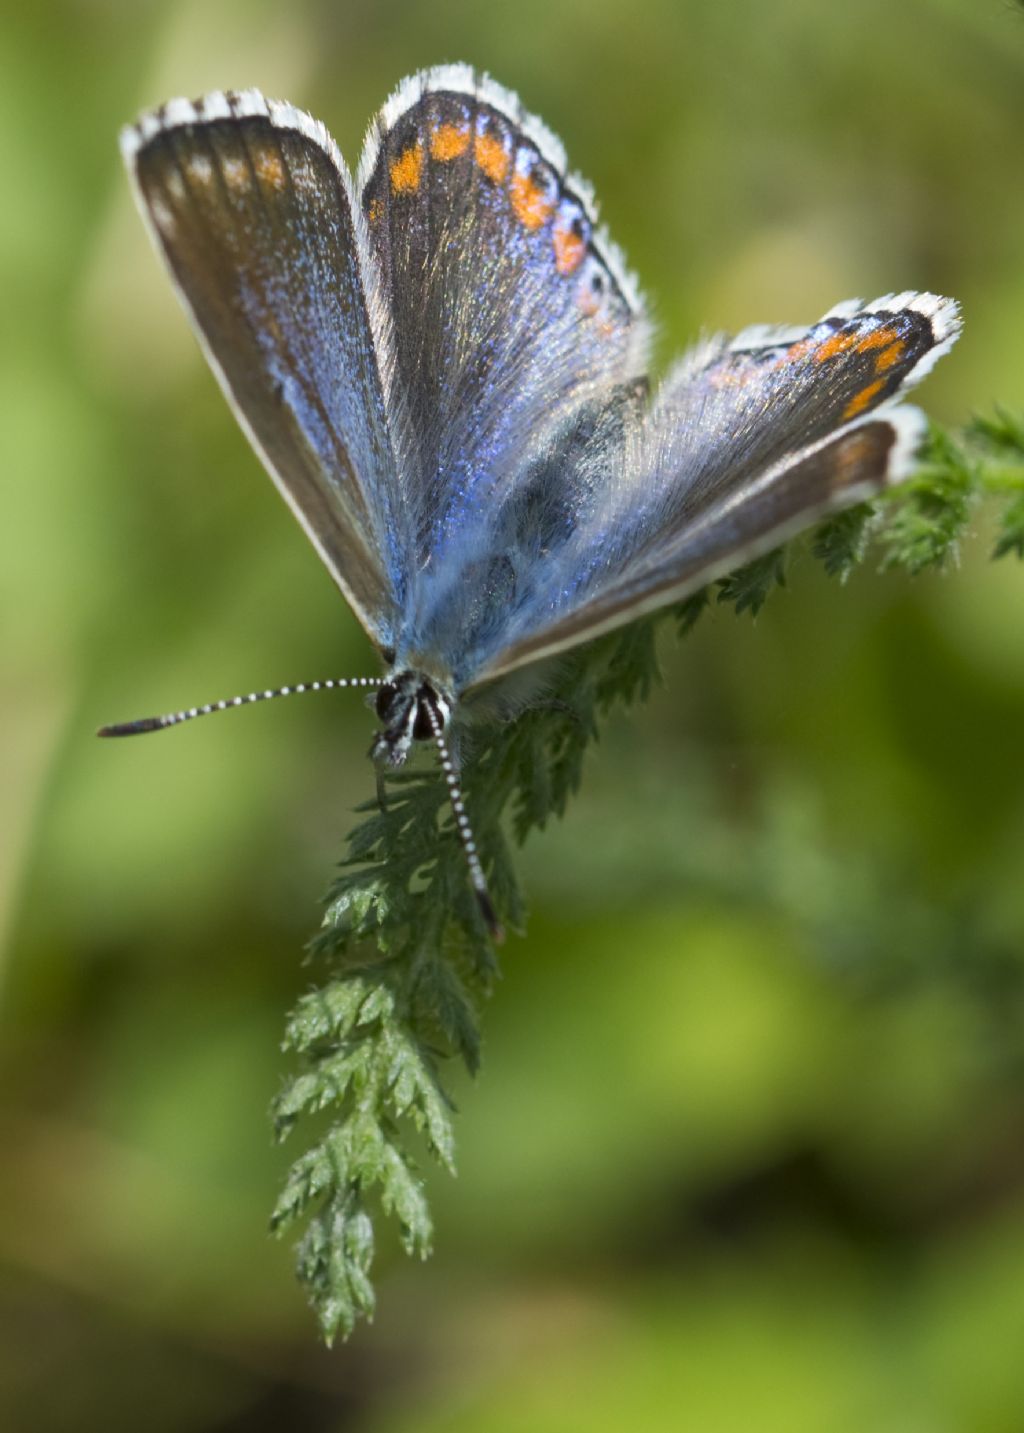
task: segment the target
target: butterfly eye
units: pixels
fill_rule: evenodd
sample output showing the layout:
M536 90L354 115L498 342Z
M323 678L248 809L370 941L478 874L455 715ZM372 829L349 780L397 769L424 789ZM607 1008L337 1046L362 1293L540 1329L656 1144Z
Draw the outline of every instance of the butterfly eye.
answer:
M376 714L381 722L386 725L397 713L399 702L399 694L397 686L393 683L386 683L380 687L376 697L375 704Z

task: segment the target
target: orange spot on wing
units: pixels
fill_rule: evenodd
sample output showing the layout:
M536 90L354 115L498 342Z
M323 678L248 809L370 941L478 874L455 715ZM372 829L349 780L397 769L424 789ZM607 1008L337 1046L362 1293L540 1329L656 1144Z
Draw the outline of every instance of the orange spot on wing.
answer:
M380 220L382 213L382 204L380 198L374 198L370 203L368 207L368 219L371 224L375 224Z
M825 362L852 349L856 349L861 341L857 334L848 332L838 332L831 337L817 344L813 351L813 356L818 363Z
M890 326L883 326L860 336L852 332L838 333L815 346L813 355L816 361L823 362L850 351L860 354L876 353L875 366L876 372L883 372L897 362L905 351L906 345L896 329Z
M889 369L901 359L906 349L906 344L902 339L897 339L879 352L875 360L875 371L881 373Z
M586 250L586 244L583 238L571 229L556 229L553 238L556 266L559 273L565 276L571 274L583 260Z
M868 333L857 342L856 351L862 353L884 348L899 340L899 333L892 328L883 326Z
M502 183L506 178L510 165L510 156L500 140L491 135L478 135L475 141L474 154L476 162L487 178L496 184Z
M511 200L514 213L526 229L534 230L542 226L553 213L554 203L544 189L536 185L529 176L518 173L513 176L511 187Z
M390 176L392 189L394 193L415 192L421 181L424 156L423 144L418 142L406 149L390 166Z
M865 410L884 386L885 380L880 377L861 389L847 404L843 412L843 418L852 418Z
M470 138L468 126L461 127L451 124L440 124L431 137L431 157L441 162L448 162L462 155L468 149Z
M277 189L284 189L286 182L286 176L284 167L280 156L272 151L268 150L260 150L255 159L254 166L261 181L270 186Z

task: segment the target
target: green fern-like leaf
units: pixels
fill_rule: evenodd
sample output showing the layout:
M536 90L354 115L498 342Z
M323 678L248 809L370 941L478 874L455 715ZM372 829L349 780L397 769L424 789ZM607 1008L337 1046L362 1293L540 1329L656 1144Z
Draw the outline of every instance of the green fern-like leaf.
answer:
M387 778L387 804L365 803L328 896L321 926L309 946L322 983L299 1000L286 1026L284 1047L300 1064L278 1095L271 1112L279 1139L311 1120L317 1131L312 1147L295 1158L270 1223L278 1234L306 1224L297 1248L297 1271L328 1342L373 1313L374 1222L379 1212L395 1220L406 1252L424 1257L431 1251L432 1224L418 1157L455 1171L454 1109L443 1079L453 1059L475 1073L480 1061L480 1013L499 974L494 953L469 886L443 783L428 756L423 765ZM461 751L464 791L493 900L508 928L521 929L525 915L505 826L518 843L563 812L580 783L585 755L611 708L645 699L658 677L654 619L646 619L561 658L540 702L507 721L469 728ZM877 541L884 566L916 573L951 561L974 506L987 493L1003 503L996 555L1024 554L1024 422L998 412L956 437L933 431L917 474L883 501L854 508L821 525L810 543L829 575L844 580ZM756 616L772 591L786 581L786 552L778 548L717 583L717 600ZM672 609L678 633L686 635L710 606L707 588Z
M992 418L976 417L968 429L968 436L976 451L982 483L987 491L1006 496L999 519L999 533L993 547L992 557L999 558L1009 555L1024 557L1024 421L997 408Z
M1000 558L1011 554L1024 559L1024 496L1020 496L1011 501L1005 508L1000 519L1001 531L993 547L993 557Z
M812 538L811 551L823 564L828 575L845 582L853 570L863 559L869 542L871 529L876 517L872 504L860 503L834 516L819 527Z
M753 617L758 614L771 591L777 586L784 586L786 581L785 562L785 549L778 548L737 569L719 584L718 601L722 603L732 603L738 615L748 610Z
M687 636L707 609L710 603L710 594L708 588L702 588L679 604L673 610L677 626L677 635L681 638Z
M910 480L895 490L892 508L881 531L885 568L902 568L915 575L930 567L943 567L956 559L959 543L979 491L978 474L968 451L950 436L932 428L918 470Z

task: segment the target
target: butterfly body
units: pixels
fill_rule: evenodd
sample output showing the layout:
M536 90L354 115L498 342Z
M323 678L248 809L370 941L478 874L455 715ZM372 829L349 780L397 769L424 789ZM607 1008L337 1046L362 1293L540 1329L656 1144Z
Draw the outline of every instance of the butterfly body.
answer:
M830 513L875 494L909 474L925 421L917 410L892 404L956 339L960 320L952 300L913 292L841 304L806 329L759 328L697 345L653 391L646 376L650 328L636 284L598 221L589 186L568 171L560 142L508 92L466 66L446 66L405 80L372 123L355 180L323 125L297 109L249 90L169 102L123 131L122 147L143 215L238 421L385 662L373 755L384 766L400 765L419 738L439 741L468 698L552 655L693 592Z

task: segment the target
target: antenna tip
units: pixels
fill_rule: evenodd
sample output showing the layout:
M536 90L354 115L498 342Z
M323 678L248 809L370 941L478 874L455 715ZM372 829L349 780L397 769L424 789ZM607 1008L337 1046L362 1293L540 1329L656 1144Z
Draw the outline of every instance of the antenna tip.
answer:
M159 718L153 717L122 723L104 725L98 729L96 735L102 738L120 737L134 735L161 729L167 724Z
M490 898L489 894L486 890L476 889L476 896L481 913L486 924L490 935L495 944L503 944L505 940L505 931L498 917Z

